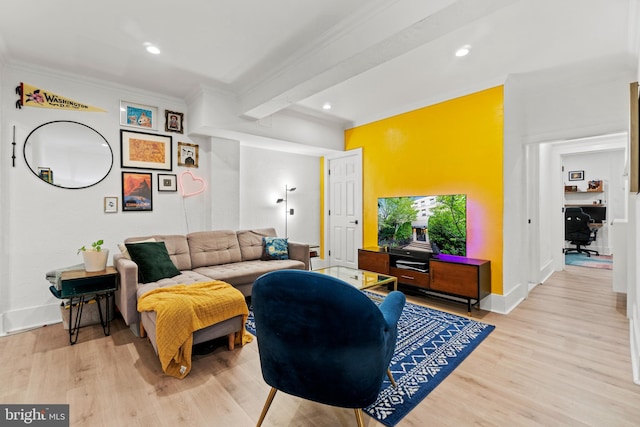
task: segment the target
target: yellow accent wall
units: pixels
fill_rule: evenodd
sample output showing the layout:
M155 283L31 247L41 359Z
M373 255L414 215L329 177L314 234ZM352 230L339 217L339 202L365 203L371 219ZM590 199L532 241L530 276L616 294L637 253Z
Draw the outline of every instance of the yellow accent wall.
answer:
M377 197L463 193L467 195L467 257L491 260L492 293L502 295L503 205L503 87L499 86L361 126L345 131L345 150L363 147L363 246L377 246Z

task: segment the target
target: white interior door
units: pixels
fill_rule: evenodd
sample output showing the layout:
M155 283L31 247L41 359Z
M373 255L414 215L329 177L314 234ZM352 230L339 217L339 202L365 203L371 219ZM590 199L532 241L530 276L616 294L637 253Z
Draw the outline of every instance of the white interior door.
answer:
M327 243L327 247L325 259L329 260L329 265L336 265L357 268L357 254L362 245L362 153L361 149L347 151L336 156L326 157L325 181L327 185L326 203L327 209L325 218L326 230L325 240Z

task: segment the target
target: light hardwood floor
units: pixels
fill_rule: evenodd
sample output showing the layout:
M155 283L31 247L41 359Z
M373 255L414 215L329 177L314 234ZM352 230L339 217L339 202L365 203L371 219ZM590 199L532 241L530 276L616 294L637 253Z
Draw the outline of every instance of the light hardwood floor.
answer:
M527 299L507 316L475 310L471 317L497 326L494 332L442 383L399 423L399 427L420 426L640 426L640 386L634 385L631 376L628 322L625 316L625 297L611 292L611 271L568 266L566 270L555 274L543 285L536 287ZM192 372L182 381L163 375L151 345L145 339L135 338L118 318L112 325L112 336L104 337L99 326L84 327L81 331L78 344L70 347L67 334L59 324L0 338L0 403L69 403L72 426L208 426L233 427L254 426L269 390L261 376L256 341L228 352L223 344L212 353L194 357ZM264 426L356 426L352 410L330 407L278 393L265 421ZM409 297L410 301L466 315L466 307L418 297ZM370 427L383 426L365 414L365 424Z

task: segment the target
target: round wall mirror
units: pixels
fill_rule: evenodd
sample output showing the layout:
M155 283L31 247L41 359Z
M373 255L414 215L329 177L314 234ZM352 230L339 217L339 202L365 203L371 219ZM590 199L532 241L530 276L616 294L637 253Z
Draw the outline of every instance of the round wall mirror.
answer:
M79 122L67 121L52 121L39 126L32 131L26 138L24 146L24 158L31 171L39 178L52 185L63 188L76 189L90 187L102 181L109 173L113 164L113 152L107 140L98 132L92 128Z

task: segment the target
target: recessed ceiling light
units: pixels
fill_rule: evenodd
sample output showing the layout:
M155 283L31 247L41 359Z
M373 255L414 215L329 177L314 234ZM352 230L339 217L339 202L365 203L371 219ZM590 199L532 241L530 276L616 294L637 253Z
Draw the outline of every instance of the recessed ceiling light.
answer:
M325 110L330 110L332 107L331 103L329 102L325 102L322 107Z
M155 54L155 55L160 54L160 49L154 45L150 43L146 42L148 43L144 43L144 45L148 53Z
M455 52L455 56L458 57L462 57L468 55L470 51L470 47L469 45L465 45L460 48Z

